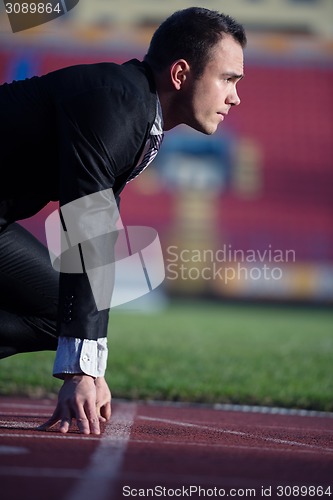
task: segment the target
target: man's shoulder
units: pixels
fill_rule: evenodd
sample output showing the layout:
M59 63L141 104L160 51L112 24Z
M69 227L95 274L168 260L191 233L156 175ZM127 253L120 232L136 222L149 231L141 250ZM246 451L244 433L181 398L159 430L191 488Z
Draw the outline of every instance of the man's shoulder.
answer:
M45 80L50 82L54 81L60 84L80 89L96 89L106 87L115 87L121 85L127 87L142 87L143 89L149 87L150 79L148 72L143 63L134 59L121 64L110 62L99 62L88 64L82 64L70 66L51 72L44 76Z
M133 59L122 64L118 64L113 62L100 62L89 64L83 64L66 67L49 73L42 78L42 85L50 95L51 94L56 101L68 102L77 97L85 95L99 95L107 96L112 100L114 99L123 103L130 102L137 105L141 102L145 102L150 101L155 92L154 83L148 68L138 60Z
M92 81L96 81L100 78L102 82L106 83L115 78L126 79L132 74L142 75L144 78L145 72L145 67L143 62L142 64L139 60L133 59L122 63L118 63L110 61L102 61L91 63L71 65L48 73L48 76L56 75L62 78L71 77L75 76L80 79L92 79Z

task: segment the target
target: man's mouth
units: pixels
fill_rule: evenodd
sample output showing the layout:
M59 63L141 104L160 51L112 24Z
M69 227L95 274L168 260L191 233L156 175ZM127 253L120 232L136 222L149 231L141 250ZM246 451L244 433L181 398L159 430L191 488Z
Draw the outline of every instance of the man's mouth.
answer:
M218 112L217 114L220 116L220 119L222 122L227 115L227 113Z

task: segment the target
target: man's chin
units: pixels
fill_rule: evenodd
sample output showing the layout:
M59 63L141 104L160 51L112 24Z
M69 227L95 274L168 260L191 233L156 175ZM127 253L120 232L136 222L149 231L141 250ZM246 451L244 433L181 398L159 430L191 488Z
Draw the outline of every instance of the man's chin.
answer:
M212 135L217 131L218 127L219 126L214 126L216 127L206 128L201 131L206 135Z
M205 125L198 123L194 124L192 124L189 126L197 131L202 133L206 135L211 135L215 133L217 131L218 125Z

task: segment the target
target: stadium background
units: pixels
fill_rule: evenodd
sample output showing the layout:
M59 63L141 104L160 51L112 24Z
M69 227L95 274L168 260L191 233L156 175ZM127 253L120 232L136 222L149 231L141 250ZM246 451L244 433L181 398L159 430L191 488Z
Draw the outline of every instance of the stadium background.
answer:
M333 3L329 0L242 0L234 1L204 1L204 6L232 14L247 27L249 44L245 54L245 79L238 85L242 105L232 112L217 134L209 138L180 127L167 134L162 151L154 165L127 187L122 198L122 218L125 224L153 226L159 232L167 264L168 248L203 254L208 249L216 253L226 248L246 252L253 251L259 254L258 262L241 262L242 267L263 268L260 256L269 250L282 252L293 251L296 258L291 262L272 263L283 271L281 280L266 279L257 273L247 280L244 272L227 283L218 277L208 280L202 277L200 269L208 264L195 258L185 265L192 270L192 278L173 280L170 273L159 291L159 296L208 296L212 298L285 301L333 304L333 143L332 139L333 89ZM105 61L121 62L133 57L141 58L144 54L153 31L160 21L175 10L193 4L185 1L129 3L81 0L73 11L59 19L33 29L12 34L2 4L0 12L0 82L41 74L72 64ZM45 210L23 224L44 241L44 219L55 207L51 203ZM236 258L217 265L237 267Z

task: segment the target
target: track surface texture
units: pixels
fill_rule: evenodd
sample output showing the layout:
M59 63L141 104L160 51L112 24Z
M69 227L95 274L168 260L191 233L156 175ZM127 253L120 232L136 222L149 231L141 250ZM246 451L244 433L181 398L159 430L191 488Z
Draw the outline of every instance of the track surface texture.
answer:
M104 426L101 436L81 436L74 430L65 436L56 431L40 432L35 429L52 414L56 402L45 400L2 398L0 400L0 500L119 500L127 498L309 498L333 499L333 414L282 414L243 408L209 408L198 406L163 404L150 404L114 401L111 421Z

